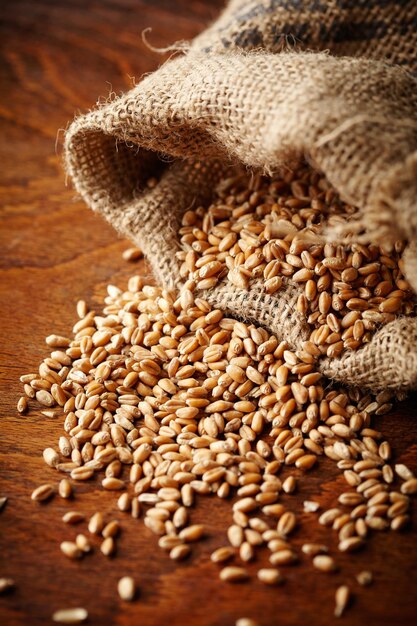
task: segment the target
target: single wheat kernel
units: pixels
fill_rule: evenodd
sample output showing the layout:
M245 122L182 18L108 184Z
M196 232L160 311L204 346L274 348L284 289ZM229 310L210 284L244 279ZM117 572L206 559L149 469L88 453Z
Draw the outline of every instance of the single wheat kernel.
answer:
M286 565L296 563L298 559L297 554L293 550L289 549L282 549L275 552L270 556L269 560L272 565Z
M169 555L172 560L176 560L177 561L182 560L186 558L190 555L191 551L190 545L186 544L182 544L182 543L173 547L170 551Z
M115 537L119 534L120 530L120 526L118 521L117 520L113 520L107 524L106 525L103 529L102 531L102 535L104 538L111 537Z
M79 318L81 319L85 318L88 312L88 307L85 301L80 299L77 303L76 307L76 311ZM66 363L69 364L71 363Z
M284 578L278 569L272 568L263 568L258 571L257 575L259 580L265 584L270 585L275 585L280 584L284 582Z
M319 510L320 506L319 502L309 500L305 500L303 503L303 507L305 512L316 512Z
M71 608L67 609L61 609L54 612L52 616L52 620L57 623L62 624L78 624L82 623L86 621L88 617L88 613L86 609L82 608Z
M13 579L2 577L4 578L0 578L0 594L3 594L7 592L15 587L15 583Z
M117 586L119 596L122 600L130 602L135 598L136 590L135 582L133 578L129 576L125 576L120 579Z
M341 552L352 552L358 550L364 546L364 540L360 537L353 536L344 539L339 543L338 548Z
M45 341L48 346L53 347L59 347L68 348L71 342L68 338L62 336L56 335L51 335L47 337L46 337Z
M191 542L198 541L205 533L205 529L203 525L196 524L185 528L181 530L179 534L179 538L183 541L187 542Z
M67 499L71 497L72 495L72 488L71 484L68 480L68 479L63 478L60 482L58 486L58 492L61 497Z
M255 557L255 553L254 548L248 541L244 541L241 545L239 549L239 554L240 558L243 562L247 562L251 561Z
M249 577L247 570L243 568L235 566L228 566L221 570L219 576L222 581L231 582L241 582L247 580Z
M46 390L45 389L41 389L37 391L35 396L37 401L42 405L46 407L53 407L55 403L55 401L51 394Z
M313 564L315 568L325 572L334 572L338 569L336 563L333 558L327 555L320 554L313 557Z
M413 495L417 494L417 478L411 477L406 480L401 486L401 493L407 495Z
M126 249L122 254L123 259L130 262L133 262L143 257L143 253L141 249L138 247L133 247Z
M62 522L69 524L77 524L83 521L84 521L85 517L82 513L74 511L67 511L62 518Z
M390 526L392 530L396 531L400 531L407 527L410 523L411 519L409 515L398 515L392 519Z
M102 485L104 489L114 491L120 490L126 487L124 481L113 477L108 477L110 478L104 478L102 481Z
M56 467L60 461L60 458L58 453L52 448L46 448L43 452L43 456L45 463L51 467Z
M296 490L297 484L295 477L291 476L288 476L286 480L282 483L282 488L284 492L288 494L292 493Z
M71 471L70 475L73 480L82 481L88 480L94 476L94 470L84 466L81 467L76 467Z
M348 586L342 585L336 590L335 597L335 609L334 613L335 617L341 617L345 611L349 603L350 597L350 591Z
M31 495L31 499L38 502L42 502L49 499L54 496L55 491L53 486L49 484L45 484L40 486L33 491Z
M287 536L292 533L296 526L297 520L295 514L290 511L286 511L280 518L277 525L277 530L280 535L285 538Z
M365 570L357 574L356 578L358 582L361 586L367 586L373 583L373 577L372 572Z
M244 539L244 533L242 527L236 524L229 526L227 533L227 537L232 547L239 547L242 543Z
M130 497L128 493L126 492L119 496L117 503L118 508L120 511L127 512L131 510L131 506L132 502Z
M100 550L104 556L111 556L115 553L116 549L116 544L113 538L114 537L106 537L102 542L100 546Z
M236 554L236 550L232 547L228 546L224 546L215 550L211 555L211 561L217 563L217 562L221 563L231 559Z
M104 520L103 516L100 512L96 512L90 519L89 521L88 528L89 532L93 534L99 534L103 531L104 525Z
M19 400L17 404L17 409L19 413L23 414L27 412L28 408L28 402L26 397L22 396Z
M307 543L302 545L302 552L307 555L310 556L314 556L318 555L322 553L327 553L328 551L328 547L321 544Z
M414 478L414 475L412 471L404 464L396 464L395 467L395 471L399 477L405 481L407 481Z
M336 519L340 516L341 512L339 509L335 508L331 509L329 509L322 513L320 517L319 518L319 524L326 526L333 524Z

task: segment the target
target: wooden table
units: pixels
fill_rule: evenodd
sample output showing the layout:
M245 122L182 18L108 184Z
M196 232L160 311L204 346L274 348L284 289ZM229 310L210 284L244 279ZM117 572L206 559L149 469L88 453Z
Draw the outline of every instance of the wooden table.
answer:
M265 588L254 579L250 585L233 586L218 582L217 567L208 560L211 550L225 542L225 529L230 519L230 503L204 498L193 514L194 521L205 520L210 536L196 548L193 559L177 565L156 547L156 541L140 520L127 519L115 509L115 497L92 484L77 487L82 496L73 503L60 500L44 506L30 501L30 490L47 480L57 480L41 459L42 448L55 443L62 430L62 419L48 419L36 411L20 417L14 409L21 390L19 375L33 371L46 351L43 338L52 331L67 335L75 320L75 302L82 297L97 306L108 282L123 285L130 274L145 271L143 263L133 266L122 260L121 253L128 245L85 206L66 183L61 162L62 131L76 113L94 105L97 98L126 89L144 73L157 67L162 58L142 45L140 31L151 25L150 43L159 47L197 34L216 14L222 2L147 0L2 0L3 21L0 30L2 99L0 113L2 226L0 283L2 308L1 433L0 494L10 498L0 517L0 575L15 579L16 590L0 598L0 622L3 626L47 624L54 609L81 605L89 609L91 625L158 625L233 626L237 617L256 617L260 625L330 624L332 618L334 586L348 580L357 591L354 574L367 567L375 573L375 585L360 592L342 624L375 626L411 624L415 613L416 531L378 534L361 555L340 557L342 571L333 577L313 572L307 561L288 570L288 583L276 589ZM63 512L75 508L89 514L98 508L123 521L123 532L117 558L108 560L98 552L80 562L71 562L59 552L59 542L76 532L61 523ZM399 405L391 415L378 419L378 426L392 442L396 457L417 469L417 424L414 398ZM323 461L293 497L295 509L301 510L303 499L314 497L328 508L345 486L332 462ZM121 603L115 590L119 576L134 575L141 588L140 600L130 605ZM318 525L313 514L303 514L297 542L308 536L317 541L329 541L329 532Z

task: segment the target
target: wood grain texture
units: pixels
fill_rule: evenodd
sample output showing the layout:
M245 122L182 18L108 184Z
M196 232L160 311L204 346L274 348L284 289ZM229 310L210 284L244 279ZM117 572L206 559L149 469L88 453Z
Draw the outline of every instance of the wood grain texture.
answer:
M238 617L256 617L260 625L297 626L304 623L327 626L331 621L335 585L348 580L357 591L353 576L365 567L375 572L375 585L361 591L342 623L352 626L411 625L416 612L414 570L417 558L416 531L376 534L364 552L352 557L340 556L341 572L332 577L312 571L309 562L287 569L288 584L269 590L255 580L250 585L233 586L218 582L216 566L209 561L210 551L225 542L225 530L231 518L231 503L202 497L192 514L193 521L207 523L209 537L195 548L193 559L177 565L157 548L155 538L142 524L115 511L115 495L104 492L96 482L78 486L74 502L57 499L45 506L29 501L30 490L45 481L57 482L56 474L45 466L40 454L45 446L54 445L62 430L62 419L48 419L35 411L21 418L15 408L20 392L19 375L33 371L47 351L42 339L52 331L67 335L75 320L75 303L80 297L97 307L108 283L123 284L133 272L149 272L143 264L131 265L122 260L121 253L127 246L100 218L92 214L67 186L61 165L59 129L63 129L76 113L94 105L97 97L126 89L141 75L156 68L164 59L142 45L140 33L147 26L153 29L149 39L154 46L165 46L176 40L191 38L215 16L222 3L185 0L2 0L1 9L0 43L1 47L0 157L1 247L0 285L2 312L0 494L10 498L0 517L0 575L15 578L17 590L0 598L0 623L6 626L49 624L51 612L65 606L85 606L90 614L90 623L102 626L154 625L233 626ZM116 559L107 559L98 552L80 562L71 562L59 553L59 542L75 535L78 529L66 527L61 521L62 514L73 508L88 514L98 509L121 521L123 529ZM417 444L416 396L378 420L378 426L392 443L397 458L417 469ZM332 505L345 485L331 461L325 461L302 482L298 495L285 497L301 512L303 499L315 498L325 507ZM300 545L306 537L336 545L335 537L316 523L314 514L303 514L296 540ZM128 605L120 601L115 590L119 576L134 575L141 590L139 601ZM249 567L254 575L258 564ZM258 562L267 562L265 553Z

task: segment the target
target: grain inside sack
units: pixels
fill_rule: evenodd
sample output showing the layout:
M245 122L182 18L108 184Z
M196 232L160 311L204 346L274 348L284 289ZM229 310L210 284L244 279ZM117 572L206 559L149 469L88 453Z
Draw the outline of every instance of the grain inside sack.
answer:
M311 9L309 2L232 1L215 24L192 42L185 56L171 60L125 95L75 120L66 133L65 162L76 189L88 203L145 252L160 286L146 286L138 276L130 279L127 291L111 285L100 316L79 302L73 340L53 335L46 340L53 350L36 373L22 377L27 397L37 399L46 415L65 414L64 432L57 446L43 452L47 464L70 477L56 487L52 479L32 492L35 501L67 496L76 482L99 476L104 489L117 492L119 511L140 517L173 560L185 559L208 529L193 522L192 508L200 495L233 496L231 523L211 560L220 565L219 579L233 583L252 577L251 560L266 547L269 563L257 568L258 581L271 586L285 582L285 568L307 558L318 572L337 572L337 554L328 554L328 546L307 542L298 551L291 538L299 523L290 501L298 483L323 455L334 460L349 486L328 511L317 511L313 493L305 508L337 533L339 552L359 551L373 531L404 528L409 522L409 496L417 492L417 479L405 465L391 463L391 447L378 429L378 416L392 409L392 397L417 387L416 250L417 125L416 121L415 30L404 36L417 12L414 2L405 2L393 9L385 3L357 9L357 19L377 18L388 27L354 44L337 36L341 21L349 24L349 1ZM88 532L101 537L101 550L107 557L117 551L118 525L96 513L89 522ZM92 547L84 535L60 545L67 558L83 558ZM349 585L335 590L336 617L349 606ZM123 578L118 590L123 599L134 599L134 581ZM301 39L293 50L286 35L294 31ZM370 571L357 574L363 586L373 581ZM17 408L23 413L28 409L25 397Z
M237 0L231 3L216 23L192 42L187 54L168 62L125 95L75 120L66 132L65 164L76 188L88 204L145 251L160 285L179 288L182 282L175 253L181 249L178 232L184 212L192 206L206 205L231 164L240 164L255 172L272 173L304 158L323 174L347 204L358 208L347 222L332 224L324 233L330 242L346 243L353 237L357 243L393 245L399 240L405 243L402 258L404 276L415 290L417 271L416 219L417 156L416 33L411 24L417 11L415 2L403 2L395 10L389 5L356 8L355 20L375 20L388 26L359 43L340 44L337 30L343 20L349 25L349 2L329 3L328 9L309 10L310 2L297 2L297 9L288 3ZM377 332L369 345L323 364L328 375L350 385L365 385L374 392L388 387L400 392L417 387L417 320L400 317ZM294 308L296 297L294 290L263 296L262 283L253 282L250 291L226 282L213 289L213 298L228 303L228 312L267 327L281 339L291 336L293 348L298 348L301 326L282 311L282 303ZM309 23L306 38L293 49L281 34L298 21ZM160 181L149 189L145 182L153 175Z

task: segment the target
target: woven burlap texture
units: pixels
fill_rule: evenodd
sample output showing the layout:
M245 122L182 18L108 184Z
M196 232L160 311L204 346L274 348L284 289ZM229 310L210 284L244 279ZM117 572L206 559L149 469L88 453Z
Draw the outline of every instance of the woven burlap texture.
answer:
M215 52L261 48L275 53L290 49L320 51L326 49L336 56L363 56L404 66L415 73L417 69L416 31L417 3L412 0L237 0L231 0L216 22L196 38L192 45L193 49Z
M186 56L171 60L125 95L73 121L65 136L65 164L77 190L90 207L102 213L119 232L137 242L148 256L158 281L169 288L180 286L179 266L174 253L180 249L177 234L181 216L186 209L207 202L216 183L232 163L269 173L295 159L304 157L324 173L345 200L361 208L360 218L349 226L360 240L386 241L399 238L412 242L406 254L407 277L416 286L415 257L412 247L417 239L417 103L416 80L402 68L363 58L336 58L328 53L251 51L199 52L217 40L219 29L215 25ZM398 391L417 387L417 320L409 318L396 320L378 331L368 346L340 358L321 362L321 370L328 376L349 385L363 385L374 391L388 388ZM275 296L267 296L260 281L252 282L249 291L239 290L226 282L203 295L214 305L237 317L262 324L297 348L308 333L306 325L294 308L298 290L289 284ZM146 187L146 179L155 173L160 181L153 190ZM343 239L343 231L330 234Z

